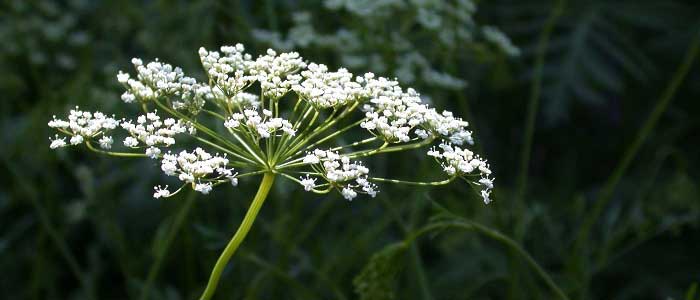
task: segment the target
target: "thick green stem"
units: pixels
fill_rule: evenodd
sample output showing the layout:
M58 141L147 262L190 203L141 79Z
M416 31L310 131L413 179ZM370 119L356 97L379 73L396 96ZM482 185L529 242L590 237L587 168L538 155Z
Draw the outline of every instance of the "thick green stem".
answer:
M211 299L216 289L218 282L225 267L232 256L245 238L251 227L270 190L275 178L274 173L265 173L261 182L258 190L241 224L234 235L225 248L218 259L213 269L206 287L200 299L201 300L206 300Z

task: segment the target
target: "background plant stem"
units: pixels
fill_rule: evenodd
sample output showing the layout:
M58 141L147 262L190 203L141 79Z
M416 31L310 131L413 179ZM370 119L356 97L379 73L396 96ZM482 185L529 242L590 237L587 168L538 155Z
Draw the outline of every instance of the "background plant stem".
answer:
M632 161L636 156L643 143L645 142L670 103L688 73L696 58L700 49L700 29L694 33L693 39L685 55L681 64L673 76L671 81L657 102L651 113L638 133L635 139L626 150L622 158L608 179L599 195L598 200L594 203L592 208L584 218L583 222L580 227L573 246L572 257L569 263L569 268L580 277L578 281L582 286L578 290L582 293L579 298L584 298L589 279L587 273L583 267L588 256L589 237L592 229L600 216L602 211L607 205L611 199L619 182L629 167Z
M538 275L552 291L556 294L558 298L565 300L569 299L567 295L561 290L549 275L517 242L505 235L497 231L473 221L469 220L460 219L459 220L445 221L430 224L416 231L404 241L405 246L409 245L417 238L422 235L435 230L439 230L452 227L467 230L472 230L501 243L508 247L508 249L518 254Z
M582 241L587 238L591 228L599 216L602 210L612 198L615 188L635 157L641 146L655 127L658 121L675 95L677 90L686 76L697 56L700 48L700 32L697 32L684 58L682 63L674 75L672 80L634 140L627 149L624 154L622 159L608 179L600 195L593 208L586 217L578 235L578 240Z
M566 2L565 0L558 0L547 20L538 41L531 91L527 109L527 113L524 123L524 138L520 160L520 166L516 184L516 194L513 200L513 204L515 215L515 222L513 230L516 241L522 241L525 230L524 225L525 219L522 213L526 211L523 207L523 198L526 192L529 167L536 121L542 89L542 81L545 59L551 35L559 18L563 13ZM512 252L509 259L509 264L511 272L509 272L510 279L509 294L509 299L517 299L521 293L521 289L519 286L519 265L513 258L514 256Z
M76 258L71 251L66 240L55 228L50 219L48 214L38 198L37 192L31 188L31 185L24 180L25 176L7 159L3 158L11 177L15 179L20 188L24 191L28 199L35 210L41 225L44 230L56 247L60 254L64 259L70 270L83 288L86 299L97 299L93 287L86 278L85 273L80 267Z
M175 218L162 246L158 250L155 260L150 269L140 297L141 300L145 300L149 298L152 286L161 268L163 262L176 236L180 231L183 224L189 214L190 211L196 198L196 193L193 189L189 193L185 201L181 206Z
M520 164L520 171L517 178L517 185L516 196L514 200L514 206L517 208L522 205L522 199L526 191L530 158L531 154L536 120L541 96L543 71L545 62L545 58L551 34L559 18L563 12L567 0L558 0L546 22L539 38L537 49L537 54L534 66L534 72L529 102L528 103L526 119L524 121L524 139L521 151Z

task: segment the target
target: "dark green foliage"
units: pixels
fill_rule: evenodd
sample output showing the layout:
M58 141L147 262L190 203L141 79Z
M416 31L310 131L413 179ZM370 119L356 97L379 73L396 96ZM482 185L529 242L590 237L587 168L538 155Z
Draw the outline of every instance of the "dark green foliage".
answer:
M402 259L405 252L406 248L404 243L395 243L387 246L375 253L353 281L354 289L360 299L365 300L396 299L396 281L397 273L402 269Z
M546 53L547 57L544 67L544 85L542 109L544 121L551 126L571 117L571 112L577 103L593 109L619 105L619 98L631 85L647 83L656 67L646 48L658 38L643 35L665 35L691 23L692 14L688 14L686 6L671 2L637 1L564 1L567 8L564 15L559 18ZM548 4L530 1L526 3L510 3L503 6L508 13L509 18L530 19L543 13ZM536 36L543 28L535 21L531 21L533 26L526 26L515 30L515 37L522 35L525 52L528 56L534 55Z

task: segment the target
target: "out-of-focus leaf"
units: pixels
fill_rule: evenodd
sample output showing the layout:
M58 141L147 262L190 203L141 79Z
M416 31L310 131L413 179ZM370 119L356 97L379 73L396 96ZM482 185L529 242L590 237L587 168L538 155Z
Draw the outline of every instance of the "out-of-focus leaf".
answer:
M401 260L406 249L404 243L396 243L387 246L372 256L369 261L358 275L354 278L353 283L355 291L361 300L376 300L385 299L387 300L396 299L396 284L395 280L398 273L402 267Z

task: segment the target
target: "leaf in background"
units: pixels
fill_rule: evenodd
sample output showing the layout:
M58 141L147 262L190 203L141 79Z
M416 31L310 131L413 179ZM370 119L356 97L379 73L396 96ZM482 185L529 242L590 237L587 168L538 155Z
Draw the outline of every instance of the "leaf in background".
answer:
M396 277L400 270L402 265L400 261L406 249L404 243L396 243L387 246L372 256L367 264L353 281L355 292L359 295L359 299L366 300L385 300L396 299L395 287L396 281Z
M161 252L163 251L162 247L167 247L167 242L168 234L172 228L175 216L173 215L167 217L164 221L162 221L156 230L153 240L153 243L151 249L151 253L153 257L158 257Z
M659 32L667 31L673 22L671 12L678 10L681 6L645 4L634 1L568 1L567 8L551 38L552 42L547 52L545 63L542 109L546 123L551 126L558 124L570 117L570 113L577 102L589 107L601 106L621 97L626 87L636 81L646 81L650 73L655 70L654 64L646 52L644 46L628 35L629 30L642 28ZM512 18L528 18L529 22L538 26L527 26L520 33L528 36L529 43L533 43L537 40L530 38L541 31L542 19L547 16L540 13L549 9L550 2L518 6L507 9ZM535 45L525 45L525 56L532 56ZM635 10L635 17L631 19L629 14L618 13L618 11ZM531 70L527 70L527 77L531 76Z
M697 291L698 285L698 283L693 283L689 288L686 294L685 299L688 300L693 300L695 299L695 295Z

